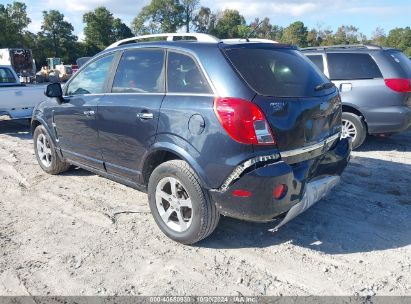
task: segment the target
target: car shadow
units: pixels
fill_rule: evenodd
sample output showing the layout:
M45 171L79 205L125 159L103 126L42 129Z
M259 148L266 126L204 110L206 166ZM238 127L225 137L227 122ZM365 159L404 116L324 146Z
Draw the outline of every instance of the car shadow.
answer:
M222 217L220 224L213 235L201 242L196 246L211 248L263 248L288 243L329 254L339 254L383 250L411 245L411 197L409 193L411 182L411 165L379 159L378 151L411 151L411 131L383 139L371 137L357 150L342 177L342 181L329 196L318 203L301 215L275 232L270 230L275 227L275 223L256 224ZM25 121L0 121L0 134L5 134L28 140L32 139L29 129L29 123ZM85 170L73 167L64 175L86 176L95 174Z
M270 231L277 224L272 222L263 224L251 223L223 217L216 231L212 236L198 244L198 246L218 249L251 248L264 248L291 242L292 244L329 254L339 254L383 250L411 245L411 198L409 194L411 182L411 165L370 158L354 156L342 177L342 182L324 199L277 231Z
M79 167L75 166L71 166L68 171L66 171L60 174L60 175L65 176L89 176L98 175L90 171L88 171Z
M401 133L386 137L372 136L368 136L362 146L355 150L357 152L385 151L411 151L411 130Z
M26 120L0 121L0 134L3 134L20 138L21 139L27 140L31 140L32 139L32 135L30 133L30 121L25 119Z

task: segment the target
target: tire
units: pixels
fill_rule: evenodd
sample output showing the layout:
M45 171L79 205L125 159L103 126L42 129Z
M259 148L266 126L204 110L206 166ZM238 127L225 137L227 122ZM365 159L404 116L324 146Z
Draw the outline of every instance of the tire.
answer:
M56 151L54 143L47 131L42 124L36 127L33 135L35 154L38 162L41 168L46 172L53 175L58 174L64 172L68 170L71 165L61 160Z
M191 167L185 161L179 160L172 160L164 163L155 168L149 179L148 188L148 196L151 212L157 224L164 234L173 240L185 244L193 244L205 238L211 234L217 226L219 221L219 214L215 205L210 199L208 192L202 188L198 177Z
M342 115L343 128L342 137L352 137L353 139L352 145L353 149L355 149L361 146L365 140L367 135L367 129L365 124L362 118L355 114L347 112L343 112Z

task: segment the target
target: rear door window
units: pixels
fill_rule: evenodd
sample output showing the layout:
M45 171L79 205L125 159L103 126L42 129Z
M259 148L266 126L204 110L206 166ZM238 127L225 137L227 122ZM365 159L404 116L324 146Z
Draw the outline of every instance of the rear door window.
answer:
M368 79L383 78L380 70L375 62L369 54L355 53L327 53L328 63L328 67L331 80L347 80L364 79Z
M317 85L329 82L325 75L319 72L315 65L297 50L289 49L270 48L265 49L261 48L234 48L225 50L225 52L235 68L252 89L261 95L267 96L288 97L302 97L313 96Z
M16 80L13 73L12 73L10 69L6 68L0 68L0 83L16 83Z
M200 70L194 59L187 55L179 53L173 52L169 52L168 55L167 72L167 76L168 92L174 93L178 93L211 94L212 91L206 79Z
M320 70L320 71L324 72L324 67L323 56L321 55L307 55L307 56Z
M164 73L164 63L165 51L158 49L148 50L144 49L142 50L132 50L124 52L119 63L113 84L112 91L114 93L163 93L165 84Z

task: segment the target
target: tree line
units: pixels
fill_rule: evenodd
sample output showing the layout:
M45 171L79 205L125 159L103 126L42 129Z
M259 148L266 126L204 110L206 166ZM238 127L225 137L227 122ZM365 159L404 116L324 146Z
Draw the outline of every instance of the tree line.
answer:
M75 34L72 24L65 19L64 14L57 10L43 11L41 30L37 33L29 32L27 28L31 21L27 13L27 7L25 3L15 1L7 5L0 4L0 48L30 48L39 66L46 64L46 57L61 57L65 63L74 63L77 58L85 56L91 56L102 50L115 41L137 35L182 31L206 33L214 35L219 38L263 38L296 45L302 47L342 44L350 44L369 43L383 46L399 48L411 57L411 27L391 29L388 34L381 28L376 28L371 37L367 38L357 27L350 25L342 25L335 32L329 27L325 27L320 24L313 28L309 28L301 21L295 22L286 27L272 24L269 18L257 18L248 24L238 10L227 9L222 11L213 11L209 8L201 5L200 0L152 0L149 4L142 8L128 27L121 19L117 18L105 7L99 7L83 15L84 29L84 39L80 42Z

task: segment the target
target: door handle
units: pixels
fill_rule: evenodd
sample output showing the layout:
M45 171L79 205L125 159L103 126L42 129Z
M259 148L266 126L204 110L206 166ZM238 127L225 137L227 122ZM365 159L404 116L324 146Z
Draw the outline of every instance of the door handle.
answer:
M140 119L144 120L153 119L154 117L153 113L145 112L140 112L142 113L138 113L136 116Z
M85 114L83 115L89 116L87 117L94 116L95 115L95 111L91 110L86 111L82 112Z

